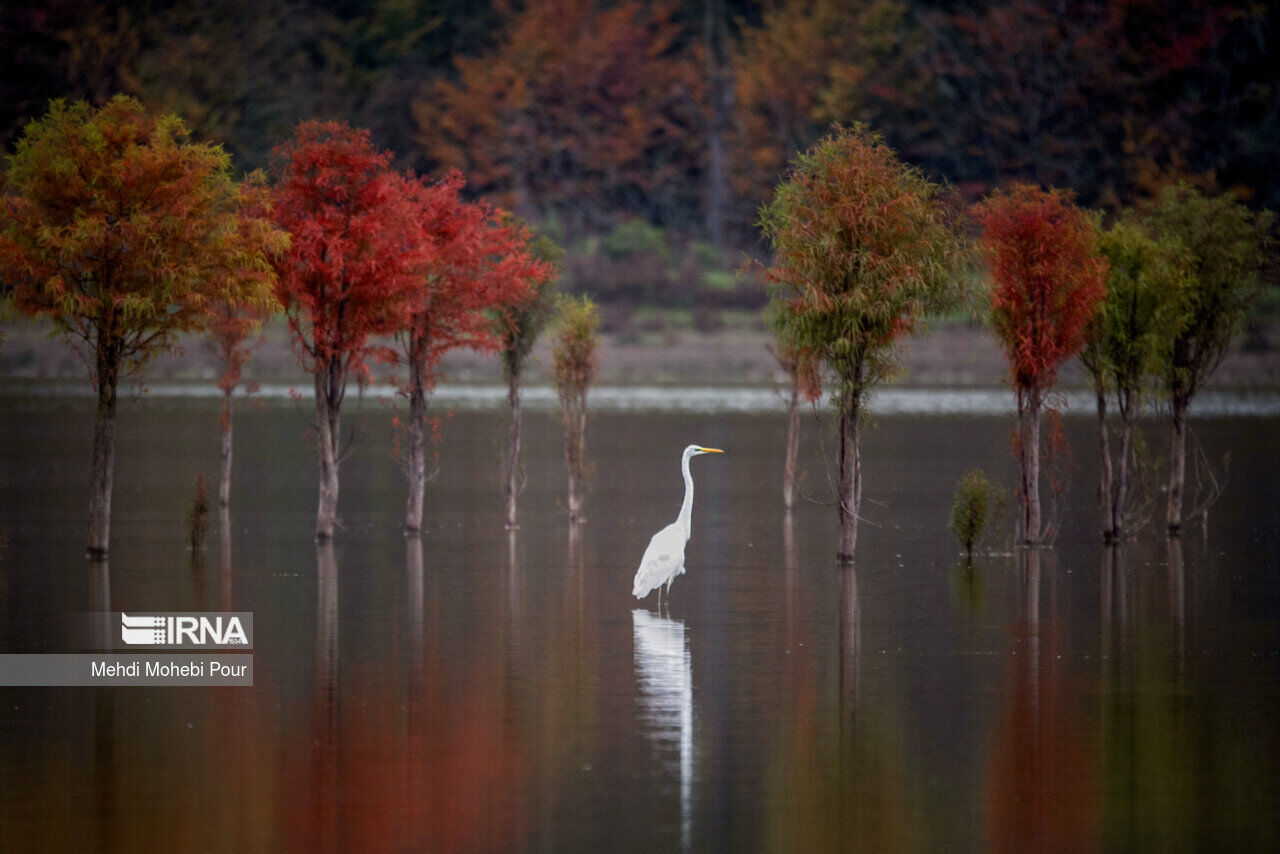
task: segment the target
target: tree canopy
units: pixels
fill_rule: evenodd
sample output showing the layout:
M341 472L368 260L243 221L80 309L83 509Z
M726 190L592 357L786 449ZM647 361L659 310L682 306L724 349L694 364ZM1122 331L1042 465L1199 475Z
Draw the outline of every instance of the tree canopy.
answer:
M258 176L241 183L233 180L227 154L218 146L194 142L177 116L153 116L135 99L119 95L99 110L84 102L53 101L47 116L28 125L8 163L0 225L0 256L19 309L52 319L57 329L92 351L103 346L112 352L121 376L138 369L157 354L176 346L179 333L205 328L212 307L222 301L273 309L271 256L285 249L288 238L266 219L267 196Z
M1141 393L1149 378L1161 376L1174 340L1189 321L1190 260L1187 251L1175 238L1156 239L1131 215L1120 219L1098 236L1098 249L1107 261L1106 296L1095 319L1081 359L1103 386L1130 394Z
M994 331L1004 347L1015 387L1021 390L1045 390L1055 382L1059 365L1082 349L1090 323L1105 292L1106 261L1097 252L1095 229L1087 214L1074 205L1068 192L1019 184L994 193L975 208L974 216L984 229L980 245L992 275L991 314Z
M294 137L280 147L280 175L273 192L275 221L293 236L289 252L278 262L278 288L290 329L305 358L318 371L337 361L344 383L347 370L364 370L372 336L391 333L406 324L429 249L418 233L423 221L410 182L391 166L389 153L375 149L367 131L353 129L345 124L313 122L300 123Z
M943 306L958 291L957 270L963 254L956 215L942 203L942 187L930 182L919 170L905 165L877 134L857 125L838 129L813 149L798 157L770 203L761 209L760 225L776 257L766 274L777 290L773 318L786 348L831 366L842 384L871 385L888 375L896 364L894 343L917 327L928 310Z
M1147 227L1160 239L1180 244L1187 254L1189 269L1188 297L1190 302L1188 321L1173 340L1166 371L1171 391L1193 396L1218 365L1240 328L1253 300L1258 296L1274 242L1274 214L1252 211L1231 193L1211 197L1188 185L1180 184L1168 187L1144 210Z

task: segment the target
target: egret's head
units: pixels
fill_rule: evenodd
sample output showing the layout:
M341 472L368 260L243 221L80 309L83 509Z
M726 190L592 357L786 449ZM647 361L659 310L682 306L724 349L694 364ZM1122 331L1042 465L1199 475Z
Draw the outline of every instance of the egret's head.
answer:
M695 445L689 445L684 452L684 456L687 458L703 454L720 454L725 452L720 449L711 448Z

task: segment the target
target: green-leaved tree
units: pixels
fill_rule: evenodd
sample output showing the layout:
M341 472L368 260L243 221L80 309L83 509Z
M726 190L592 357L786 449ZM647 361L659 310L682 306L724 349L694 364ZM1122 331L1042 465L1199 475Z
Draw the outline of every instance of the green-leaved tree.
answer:
M1135 510L1131 479L1137 468L1134 437L1137 417L1144 395L1151 390L1170 354L1172 343L1188 322L1190 274L1188 252L1173 238L1158 240L1131 216L1124 216L1098 236L1098 250L1107 261L1106 295L1089 331L1089 338L1080 358L1090 376L1097 402L1101 472L1099 490L1104 540L1116 541L1130 534ZM1107 426L1108 396L1113 394L1121 419L1119 452L1113 461Z
M1270 211L1254 212L1229 193L1212 198L1185 184L1167 187L1146 212L1146 225L1158 239L1176 241L1187 250L1190 269L1187 321L1172 342L1162 373L1171 413L1172 431L1166 520L1170 534L1179 534L1184 521L1183 502L1186 462L1186 418L1191 401L1215 371L1241 327L1260 289L1274 237L1274 216ZM1193 508L1192 516L1204 508Z

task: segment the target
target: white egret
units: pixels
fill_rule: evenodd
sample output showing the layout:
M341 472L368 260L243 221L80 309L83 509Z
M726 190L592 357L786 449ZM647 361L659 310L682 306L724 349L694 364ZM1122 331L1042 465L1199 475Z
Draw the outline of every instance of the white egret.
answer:
M676 576L685 573L685 547L691 533L691 519L693 496L693 483L688 463L693 456L712 453L725 453L719 449L690 445L684 449L681 464L685 487L684 500L677 520L654 535L644 553L633 583L633 595L640 600L657 588L659 605L661 605L664 584L668 591Z

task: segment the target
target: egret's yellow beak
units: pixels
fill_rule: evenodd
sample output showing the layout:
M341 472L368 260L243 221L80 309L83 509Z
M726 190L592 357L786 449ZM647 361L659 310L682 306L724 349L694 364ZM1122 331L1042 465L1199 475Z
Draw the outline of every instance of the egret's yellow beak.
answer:
M720 449L701 447L697 449L702 453L724 453L724 451Z

